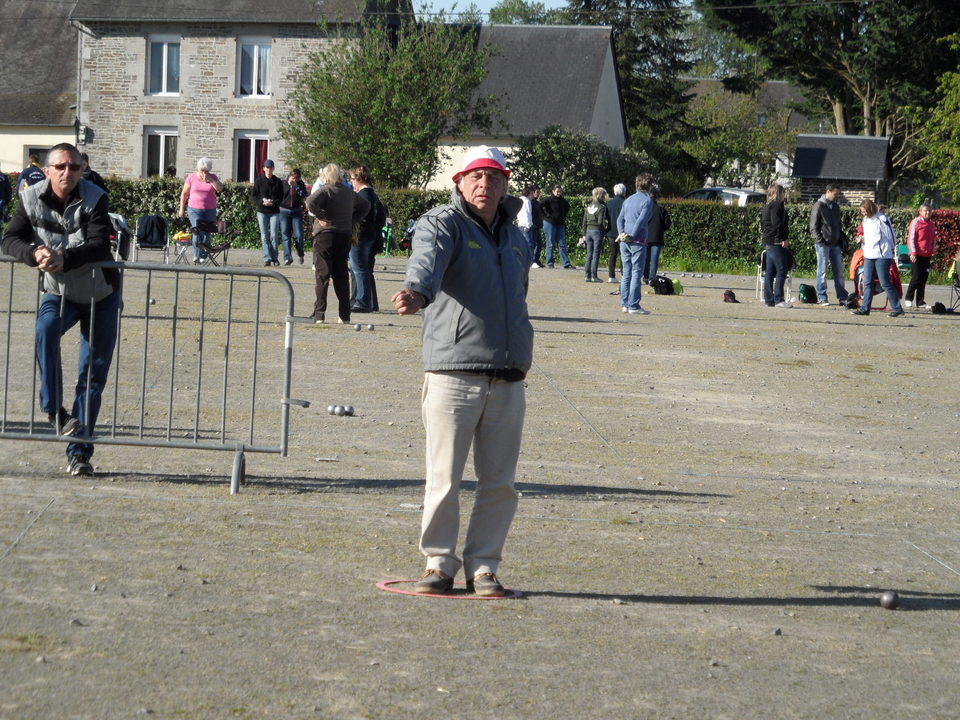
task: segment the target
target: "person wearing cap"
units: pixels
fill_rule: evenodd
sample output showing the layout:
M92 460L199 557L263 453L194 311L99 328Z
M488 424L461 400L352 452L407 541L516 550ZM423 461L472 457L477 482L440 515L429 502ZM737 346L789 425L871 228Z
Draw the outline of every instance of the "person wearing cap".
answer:
M258 222L261 236L263 262L264 266L279 265L278 252L278 244L280 209L283 199L284 191L283 182L274 175L275 164L273 160L268 159L264 162L262 174L257 176L251 189L251 197L256 205Z
M455 174L450 203L431 209L416 222L403 288L391 298L401 316L423 311L422 341L425 374L421 410L426 433L426 484L419 550L426 556L426 572L413 588L420 593L447 593L462 566L468 591L483 596L503 596L506 591L497 577L503 546L518 504L514 483L525 411L524 378L532 363L533 331L525 301L532 257L528 241L514 222L522 202L506 193L510 172L499 148L480 146L467 155L462 169ZM467 457L472 445L477 486L461 560L456 553L459 525L459 489Z

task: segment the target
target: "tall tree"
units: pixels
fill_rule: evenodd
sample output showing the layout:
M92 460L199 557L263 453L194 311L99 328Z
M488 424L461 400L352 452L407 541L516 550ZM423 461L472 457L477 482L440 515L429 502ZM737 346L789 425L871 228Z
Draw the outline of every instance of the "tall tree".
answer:
M680 0L568 0L568 11L572 22L584 25L608 25L612 27L622 92L628 124L646 126L654 136L667 137L674 135L681 126L687 102L689 84L681 79L692 68L687 48L686 11Z
M886 135L892 138L895 168L900 172L908 171L922 160L910 141L910 127L903 111L904 106L930 104L939 74L956 66L956 52L945 52L935 39L960 30L960 13L956 13L956 0L852 0L845 2L802 2L785 4L777 0L694 0L706 17L751 45L770 62L774 75L795 83L831 108L836 134Z
M541 2L528 2L524 0L499 0L501 1L490 10L488 20L489 24L522 24L533 25L556 24L564 21L564 13L562 9L549 9Z
M943 73L939 80L938 99L932 109L914 108L913 117L920 121L919 142L923 152L922 166L929 174L934 186L943 191L953 198L958 197L958 178L960 174L960 64L950 72ZM960 51L960 33L944 39L941 45L946 45L955 52Z
M474 96L486 73L486 60L492 49L476 46L475 28L447 25L443 13L417 23L407 15L395 25L388 25L378 16L367 16L358 28L331 24L327 28L331 41L309 57L279 130L287 144L288 162L311 172L324 162L368 165L377 183L392 187L423 186L436 173L442 157L437 142L443 135L461 136L472 128L490 128L495 120L495 98Z

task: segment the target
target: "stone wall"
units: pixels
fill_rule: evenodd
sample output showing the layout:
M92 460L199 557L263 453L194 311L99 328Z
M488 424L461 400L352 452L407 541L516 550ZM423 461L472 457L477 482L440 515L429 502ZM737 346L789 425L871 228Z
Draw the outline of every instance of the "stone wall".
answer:
M878 202L883 202L882 194L878 192L878 187L876 181L866 181L835 179L821 179L803 178L801 185L801 203L812 204L824 193L828 185L834 184L840 187L841 193L839 200L840 204L858 205L864 199L869 199Z
M113 175L130 180L145 175L145 127L177 128L177 175L182 177L195 169L198 158L206 156L214 160L214 172L224 179L233 179L236 167L236 132L241 131L262 131L269 139L269 155L278 162L278 174L284 171L284 145L278 134L286 99L295 87L297 70L307 62L309 54L325 41L317 24L238 25L190 24L178 26L175 32L161 23L94 24L91 34L81 32L81 58L79 118L88 129L88 140L83 149L90 155L91 165L105 176ZM237 92L238 42L238 38L271 38L271 98L240 97ZM148 38L155 35L180 36L180 94L172 97L147 94L147 64Z

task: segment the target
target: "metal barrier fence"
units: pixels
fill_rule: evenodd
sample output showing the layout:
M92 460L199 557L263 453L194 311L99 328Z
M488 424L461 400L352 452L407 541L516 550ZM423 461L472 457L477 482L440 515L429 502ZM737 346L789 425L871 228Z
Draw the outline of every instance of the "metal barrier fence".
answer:
M294 289L285 276L270 270L144 263L103 262L89 267L116 268L122 277L123 302L119 314L116 347L94 435L79 439L93 444L234 451L230 494L237 493L246 473L246 452L287 454L290 405L309 407L309 402L290 398L294 324L313 320L294 316ZM0 339L3 352L0 439L57 442L77 441L57 434L38 407L39 377L35 355L35 321L41 292L37 270L0 255ZM66 387L73 387L68 355L78 353L79 327L64 334L60 354ZM62 404L69 409L74 393L65 390ZM88 320L94 323L93 302Z

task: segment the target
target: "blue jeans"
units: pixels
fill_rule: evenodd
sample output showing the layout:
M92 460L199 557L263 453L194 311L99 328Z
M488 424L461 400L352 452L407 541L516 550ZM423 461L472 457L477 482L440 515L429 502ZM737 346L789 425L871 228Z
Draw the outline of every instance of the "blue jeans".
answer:
M603 245L603 234L601 230L597 229L591 229L586 231L586 246L585 275L587 279L597 278L598 267L600 255Z
M529 227L531 228L522 231L527 241L530 248L533 263L539 263L540 252L542 248L541 237L541 232L540 228L534 227Z
M787 251L780 245L765 245L764 250L765 263L763 285L763 299L766 305L775 305L785 301L783 292L787 271Z
M198 221L203 220L212 222L216 221L216 209L203 209L187 207L187 215L192 228L196 227ZM206 258L206 253L199 247L198 243L210 244L210 234L205 232L199 232L195 231L192 236L192 242L194 249L194 259Z
M280 225L285 261L292 261L291 247L290 244L292 229L292 234L299 259L302 261L304 257L303 224L303 213L302 209L298 209L292 210L284 208L280 208Z
M93 311L93 332L91 340L91 311L89 303L63 302L63 316L61 321L61 296L43 293L37 313L36 326L36 358L40 374L40 408L47 413L56 412L63 404L63 384L60 349L62 335L79 322L81 335L78 358L78 375L71 415L79 420L81 425L77 432L78 437L91 437L100 409L102 392L106 384L116 342L121 297L120 292L116 291L95 304ZM89 458L93 455L94 447L91 443L71 442L67 447L67 455ZM88 371L92 364L89 391L89 405L87 407Z
M546 236L546 265L551 268L554 264L554 247L556 246L559 251L559 256L564 267L569 267L571 264L567 253L565 224L557 225L544 221L544 232Z
M620 246L622 270L622 277L620 287L621 306L628 309L637 309L640 305L640 286L647 248L644 243L620 242Z
M827 301L827 281L826 277L828 261L832 268L836 295L839 302L846 302L848 295L844 283L844 272L842 262L842 249L838 246L825 246L818 243L815 246L817 257L817 267L815 284L818 300Z
M902 310L899 297L901 290L895 287L890 278L890 270L893 260L889 258L865 259L863 269L863 293L861 301L861 309L869 312L874 290L874 279L878 278L882 288L887 294L889 305L893 311L898 312Z
M353 280L351 295L351 310L356 309L362 311L373 311L378 309L373 271L375 262L375 250L378 239L374 236L362 239L358 238L357 245L351 245L349 256L351 272Z
M258 211L257 216L261 237L263 262L278 262L278 237L280 213L263 213Z
M646 265L648 269L644 276L651 282L656 278L658 271L660 254L662 249L662 245L647 245L647 256Z

